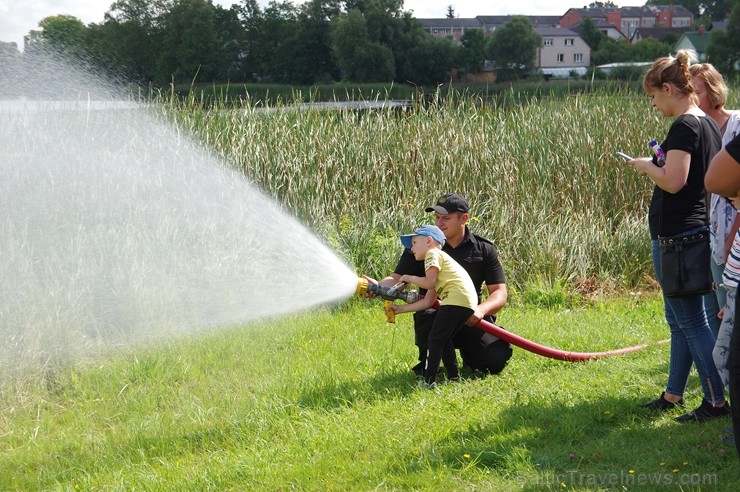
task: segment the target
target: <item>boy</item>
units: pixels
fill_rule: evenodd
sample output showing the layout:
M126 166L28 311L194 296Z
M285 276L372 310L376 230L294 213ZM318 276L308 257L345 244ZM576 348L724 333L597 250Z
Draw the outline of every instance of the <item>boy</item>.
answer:
M402 244L409 249L418 261L424 261L425 276L403 275L400 280L407 283L411 283L428 290L424 298L410 304L393 305L392 309L397 314L428 310L437 298L443 303L437 313L429 335L423 385L432 388L436 386L436 377L441 360L443 361L449 381L459 381L459 370L452 338L473 312L478 303L477 291L465 269L441 249L445 242L445 236L441 229L432 225L425 225L410 234L400 236Z

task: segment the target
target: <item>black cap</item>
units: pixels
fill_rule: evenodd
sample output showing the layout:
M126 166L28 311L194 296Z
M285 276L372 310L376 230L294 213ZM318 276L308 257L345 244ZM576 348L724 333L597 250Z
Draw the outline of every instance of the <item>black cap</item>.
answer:
M426 212L436 212L445 215L455 212L469 213L469 208L467 200L462 196L453 192L452 194L446 194L440 197L435 205L425 209Z

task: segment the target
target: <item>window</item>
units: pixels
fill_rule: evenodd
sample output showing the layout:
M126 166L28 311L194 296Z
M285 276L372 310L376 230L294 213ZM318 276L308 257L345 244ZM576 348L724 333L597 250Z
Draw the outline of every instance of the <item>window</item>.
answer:
M576 53L572 56L574 56L574 62L579 63L583 62L583 54L581 53Z
M553 46L554 42L553 38L544 38L543 42L543 46Z
M556 61L561 63L564 62L564 54L560 53L561 54L557 54L556 59Z
M565 46L573 46L574 43L574 39L572 38L566 38L565 41Z

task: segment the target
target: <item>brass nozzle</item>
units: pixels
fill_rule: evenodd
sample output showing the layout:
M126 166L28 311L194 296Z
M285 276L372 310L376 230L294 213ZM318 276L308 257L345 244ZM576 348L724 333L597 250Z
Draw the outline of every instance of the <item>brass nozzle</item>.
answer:
M356 290L355 295L362 296L366 294L368 287L369 283L367 279L363 277L359 277L358 280L358 284Z

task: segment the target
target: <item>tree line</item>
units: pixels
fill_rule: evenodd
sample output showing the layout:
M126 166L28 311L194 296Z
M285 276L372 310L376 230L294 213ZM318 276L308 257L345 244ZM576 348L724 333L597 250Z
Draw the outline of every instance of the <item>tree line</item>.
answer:
M481 29L467 29L459 42L429 35L403 6L403 0L311 0L298 6L287 0L270 2L263 10L255 0L242 0L227 9L208 0L116 0L111 5L102 22L85 25L75 17L63 14L44 18L39 24L40 30L31 31L24 56L33 56L34 51L51 48L67 55L83 58L114 74L158 85L198 82L257 82L309 85L337 81L436 84L448 81L451 66L463 72L478 72L486 60L492 60L499 80L512 80L531 74L541 40L527 17L515 16L487 38ZM629 61L648 61L671 51L671 43L648 39L635 44L609 39L586 19L580 34L592 50L592 62L596 64ZM733 12L734 30L722 38L722 46L738 46L739 0L728 0L736 3ZM720 53L728 62L732 66L732 54ZM446 15L455 16L450 6Z

